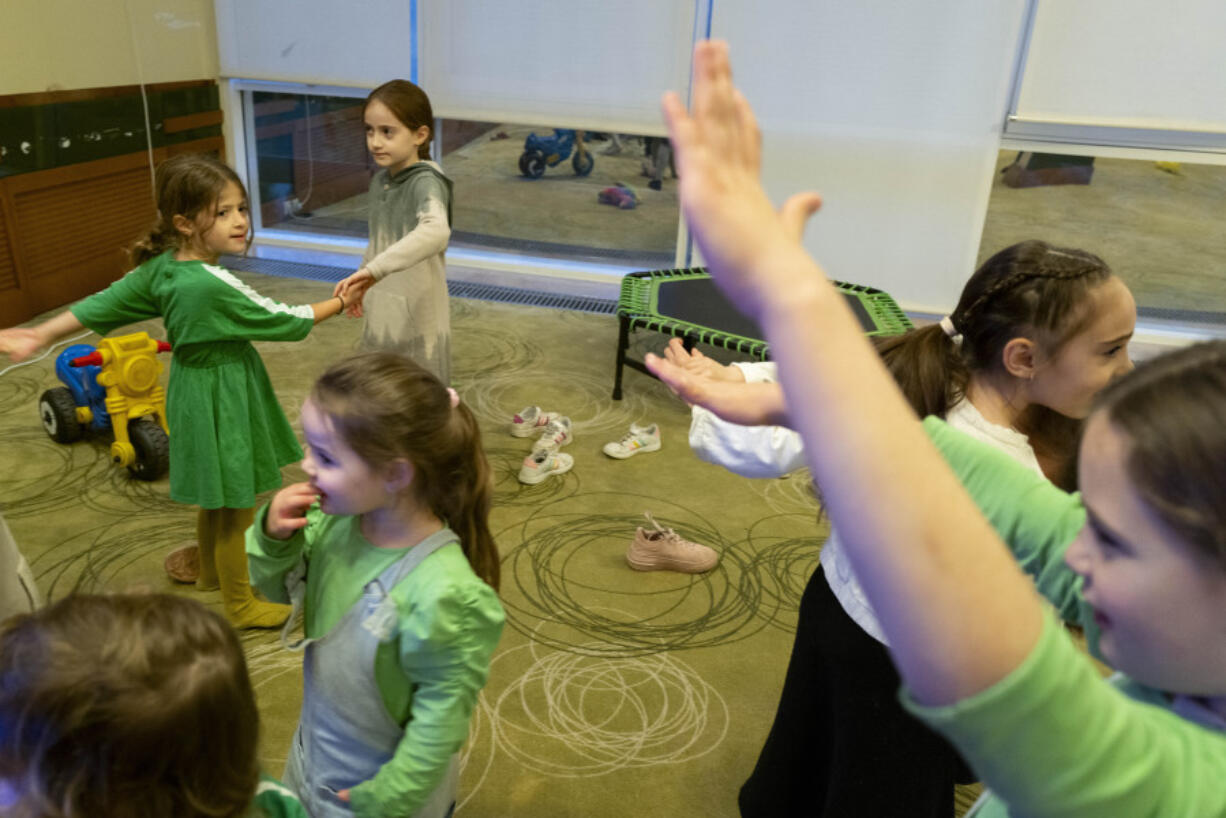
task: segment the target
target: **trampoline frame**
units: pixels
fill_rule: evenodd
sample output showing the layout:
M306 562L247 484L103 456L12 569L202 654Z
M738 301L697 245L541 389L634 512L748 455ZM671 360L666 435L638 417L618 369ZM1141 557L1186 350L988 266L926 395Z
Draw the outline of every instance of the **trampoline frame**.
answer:
M631 333L639 329L646 329L682 339L686 350L691 350L695 344L701 343L739 352L754 360L769 361L769 346L765 340L747 338L716 329L659 315L657 311L658 280L710 279L705 267L632 272L623 276L616 313L619 319L619 333L612 398L619 401L622 397L623 368L627 366L651 376L644 363L627 356ZM895 335L908 331L914 325L890 295L883 291L867 286L834 281L835 287L845 294L855 295L875 323L876 328L867 332L869 336Z

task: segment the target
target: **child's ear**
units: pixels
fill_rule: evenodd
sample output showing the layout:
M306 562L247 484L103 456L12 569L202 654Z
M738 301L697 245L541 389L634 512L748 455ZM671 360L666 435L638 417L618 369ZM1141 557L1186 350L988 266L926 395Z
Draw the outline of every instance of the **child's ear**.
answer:
M394 493L400 493L410 486L415 475L415 471L411 463L406 459L401 458L391 462L386 468L384 479L388 491Z
M431 134L431 128L427 125L422 125L413 132L413 140L415 145L420 146L429 141Z
M1030 380L1034 378L1037 368L1037 359L1038 351L1035 342L1025 337L1017 337L1010 340L1005 346L1002 352L1002 363L1006 371L1011 375L1023 380Z
M185 237L191 238L195 232L196 226L194 222L181 214L175 214L172 218L172 224L177 231Z

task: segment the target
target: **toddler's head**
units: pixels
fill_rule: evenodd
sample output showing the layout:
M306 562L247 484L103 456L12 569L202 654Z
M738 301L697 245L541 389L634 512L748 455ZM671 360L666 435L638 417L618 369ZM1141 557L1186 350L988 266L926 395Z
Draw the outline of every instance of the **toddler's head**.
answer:
M491 472L481 444L480 432L475 417L454 392L409 358L389 352L370 352L346 358L329 368L314 385L303 415L321 419L329 437L336 438L373 472L382 475L397 464L407 464L411 477L405 490L415 503L431 512L457 533L475 573L496 589L499 579L499 557L487 524L492 498ZM348 496L349 507L336 513L363 513L365 497ZM313 465L314 469L344 471L344 455L331 464ZM341 479L336 485L353 496L351 489ZM371 491L378 494L377 480ZM331 511L325 500L323 511Z
M162 594L101 596L73 595L37 612L11 618L0 627L0 806L6 815L108 818L244 816L254 798L259 776L257 756L258 714L242 650L230 625L195 601Z

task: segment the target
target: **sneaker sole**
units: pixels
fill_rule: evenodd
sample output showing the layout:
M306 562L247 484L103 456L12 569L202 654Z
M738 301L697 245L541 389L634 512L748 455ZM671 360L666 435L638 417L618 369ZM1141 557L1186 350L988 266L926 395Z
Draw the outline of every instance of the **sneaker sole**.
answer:
M526 438L540 433L546 424L536 425L530 425L525 424L521 425L513 425L510 429L510 434L515 437Z
M692 566L661 562L656 560L635 560L632 554L628 552L626 558L627 565L634 570L643 572L661 570L667 570L681 573L694 574L705 573L715 568L718 564L718 560L708 567Z
M631 451L627 453L615 452L606 447L602 449L603 453L610 457L617 459L627 459L638 454L658 451L661 447L660 441L656 441L653 445L647 445Z
M541 474L531 474L526 477L522 472L518 476L519 482L528 485L535 485L543 482L550 476L563 474L569 471L573 468L573 459L568 463L563 463L561 468L557 468Z

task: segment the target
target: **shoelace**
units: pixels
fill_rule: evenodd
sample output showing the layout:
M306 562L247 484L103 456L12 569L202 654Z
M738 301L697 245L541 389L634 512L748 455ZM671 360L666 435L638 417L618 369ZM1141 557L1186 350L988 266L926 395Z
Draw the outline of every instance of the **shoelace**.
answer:
M642 433L642 429L638 431L630 431L622 437L618 444L625 446L629 443L637 439L638 435ZM650 515L648 515L648 516L650 520ZM658 524L656 528L659 528Z
M654 533L658 533L663 539L674 542L678 542L687 546L694 545L684 540L671 528L665 528L656 521L650 512L644 512L646 518L655 529Z

